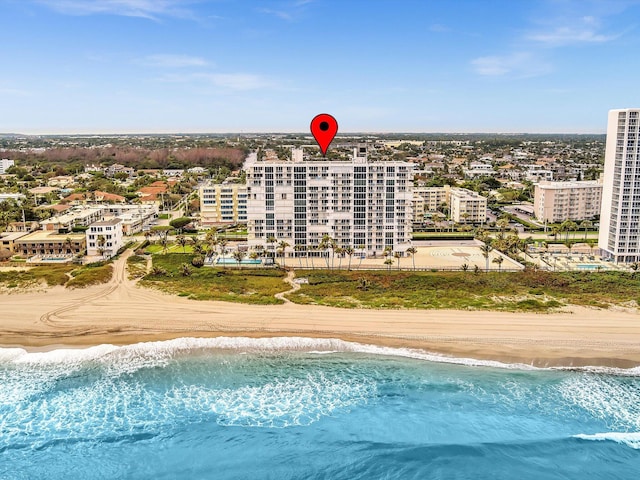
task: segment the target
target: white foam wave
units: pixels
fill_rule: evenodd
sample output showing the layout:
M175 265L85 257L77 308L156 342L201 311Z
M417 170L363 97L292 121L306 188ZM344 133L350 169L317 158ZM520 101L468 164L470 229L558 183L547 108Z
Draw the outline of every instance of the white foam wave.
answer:
M101 345L84 349L63 349L34 353L18 348L0 349L0 362L42 364L77 364L89 361L99 361L111 367L113 373L131 373L141 368L166 365L169 360L178 355L200 350L225 350L246 352L265 353L281 351L298 351L316 354L324 354L348 352L409 358L440 363L446 363L478 367L525 370L570 370L613 375L640 376L640 367L626 369L602 367L555 367L543 368L521 363L507 363L496 361L442 355L418 349L386 347L334 339L302 337L267 337L263 338L233 337L199 338L186 337L171 340L155 342L146 342L123 346Z
M572 437L577 438L584 440L597 441L614 441L614 442L626 445L634 449L640 449L640 432L603 432L605 433L587 434L577 434Z

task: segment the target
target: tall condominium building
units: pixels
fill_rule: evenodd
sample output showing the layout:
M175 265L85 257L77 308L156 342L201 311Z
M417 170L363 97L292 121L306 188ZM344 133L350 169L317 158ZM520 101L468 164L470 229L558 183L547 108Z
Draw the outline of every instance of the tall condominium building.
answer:
M487 202L487 198L480 195L476 192L467 189L454 187L450 189L450 216L453 221L459 223L484 223L486 220Z
M590 220L600 214L603 184L597 181L576 181L572 182L542 182L535 185L534 200L534 212L537 219L541 221L552 222L562 222L568 220Z
M208 184L200 187L200 200L201 222L202 226L209 226L219 224L224 224L243 223L247 222L247 189L246 185L236 184Z
M304 160L302 149L293 149L291 161L258 161L255 155L247 160L248 218L248 238L251 245L267 244L270 237L285 241L292 246L299 245L308 247L317 246L325 235L329 235L342 247L364 248L368 254L381 254L387 246L395 251L404 252L410 245L412 226L412 163L397 161L368 161L366 147L362 145L355 149L353 158L349 161Z
M605 156L604 179L598 246L604 251L604 255L610 257L616 262L631 262L640 261L640 246L638 240L640 224L640 141L639 137L640 109L621 109L609 111Z

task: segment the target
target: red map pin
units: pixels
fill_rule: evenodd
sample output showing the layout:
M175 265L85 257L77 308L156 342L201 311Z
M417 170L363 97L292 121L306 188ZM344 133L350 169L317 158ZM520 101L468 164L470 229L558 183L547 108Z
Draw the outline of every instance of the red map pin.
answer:
M322 152L323 156L326 156L326 151L336 135L338 130L338 124L335 118L329 114L323 113L314 117L310 125L310 129Z

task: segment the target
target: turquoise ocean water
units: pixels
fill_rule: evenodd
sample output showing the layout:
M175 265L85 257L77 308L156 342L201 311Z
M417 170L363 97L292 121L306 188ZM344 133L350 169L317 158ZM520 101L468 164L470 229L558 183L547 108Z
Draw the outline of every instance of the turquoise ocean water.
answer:
M88 349L30 353L17 349L0 349L0 479L552 479L640 479L640 370L550 370L460 359L451 364L421 352L359 345L333 339L184 339L119 347L105 345Z

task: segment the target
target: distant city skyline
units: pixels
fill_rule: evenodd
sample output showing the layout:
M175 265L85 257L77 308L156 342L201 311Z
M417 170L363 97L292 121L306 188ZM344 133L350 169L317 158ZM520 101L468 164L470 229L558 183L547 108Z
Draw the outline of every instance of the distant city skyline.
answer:
M227 1L183 0L0 0L4 47L0 53L0 132L32 134L306 132L311 118L324 111L337 117L341 132L490 133L605 133L609 109L640 107L640 94L636 85L640 67L635 61L640 41L636 19L640 17L640 0L538 0L529 2L460 0L455 2L378 0L343 2L336 0Z

